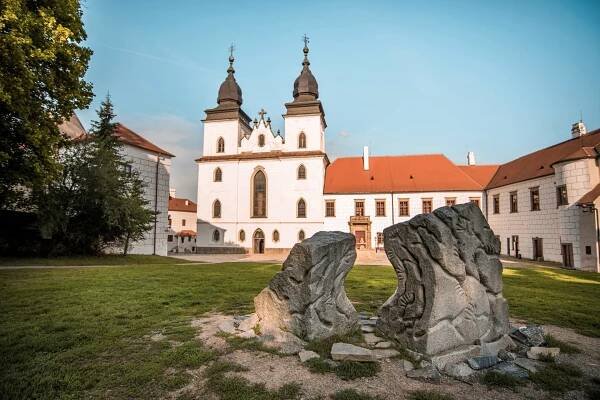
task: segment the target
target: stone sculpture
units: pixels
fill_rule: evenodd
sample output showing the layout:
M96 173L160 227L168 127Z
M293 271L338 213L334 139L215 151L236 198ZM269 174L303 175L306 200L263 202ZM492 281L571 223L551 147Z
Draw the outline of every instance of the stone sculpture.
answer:
M314 236L295 245L284 263L281 271L275 275L269 284L254 300L255 308L262 334L277 336L279 332L290 332L305 340L321 339L338 334L346 334L358 328L358 315L346 295L344 288L344 281L356 258L355 239L353 235L341 232L318 232Z
M377 329L412 350L428 356L440 355L440 364L479 354L482 343L497 342L509 344L508 333L509 328L507 303L502 294L502 265L499 259L500 242L487 223L479 207L472 203L440 208L431 213L419 215L409 221L396 224L384 230L384 244L386 253L397 274L398 286L395 292L380 309Z

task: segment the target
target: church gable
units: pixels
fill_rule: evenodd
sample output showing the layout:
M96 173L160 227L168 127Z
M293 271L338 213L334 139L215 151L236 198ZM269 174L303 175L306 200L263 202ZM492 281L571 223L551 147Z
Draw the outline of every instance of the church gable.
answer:
M253 128L250 134L243 137L240 143L240 151L243 153L250 152L257 153L277 151L283 150L284 141L278 130L278 133L274 134L271 127L271 122L270 118L265 119L266 112L262 109L259 113L260 119L254 119Z

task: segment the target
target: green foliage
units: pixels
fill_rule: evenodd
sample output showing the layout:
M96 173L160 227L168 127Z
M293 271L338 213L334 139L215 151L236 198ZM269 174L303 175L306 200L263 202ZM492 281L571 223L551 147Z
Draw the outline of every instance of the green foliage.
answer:
M452 395L429 390L423 390L411 392L408 398L410 400L454 400L454 397Z
M351 389L346 389L335 392L331 397L334 400L379 400L382 398L378 396L372 396L366 393L360 392L355 391L357 390Z
M376 376L380 372L381 368L378 362L363 362L343 361L338 364L335 368L335 374L340 378L344 380L352 380L364 377L369 377Z
M322 358L314 358L307 360L304 364L309 370L310 372L320 374L335 372L335 367Z
M480 377L481 383L487 386L493 387L497 387L513 389L523 384L523 381L517 378L507 374L496 371L489 371Z
M565 363L560 364L556 363L552 363L537 372L530 375L530 379L540 388L548 391L561 393L566 391L578 389L581 386L583 373L577 366Z
M568 343L560 340L549 334L544 335L546 345L549 347L555 347L559 348L561 353L566 354L576 354L581 353L581 350L575 346Z
M91 85L83 80L92 51L80 45L87 37L81 20L82 12L78 0L35 1L17 0L3 0L0 4L0 81L0 168L0 209L27 205L26 201L16 204L18 200L23 200L27 191L22 189L42 185L54 178L60 169L57 160L57 152L62 140L57 125L71 116L74 110L86 108L92 99Z
M64 150L61 158L63 169L60 177L52 182L43 190L34 192L42 235L49 240L50 254L97 254L110 247L122 247L125 255L132 242L142 239L145 232L150 229L154 213L147 208L149 203L144 197L144 184L138 174L121 155L121 145L114 135L115 128L113 106L108 96L98 111L98 120L93 123L90 139L83 142L71 143Z

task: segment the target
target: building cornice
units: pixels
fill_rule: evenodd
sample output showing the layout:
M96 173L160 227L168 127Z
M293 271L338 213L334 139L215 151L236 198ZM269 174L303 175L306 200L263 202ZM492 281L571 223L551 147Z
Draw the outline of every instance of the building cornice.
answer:
M328 165L330 163L326 153L319 151L300 151L294 152L272 151L270 152L256 153L252 152L237 154L210 156L205 156L194 160L198 163L218 161L239 161L252 160L271 159L294 158L302 158L319 156L324 157Z

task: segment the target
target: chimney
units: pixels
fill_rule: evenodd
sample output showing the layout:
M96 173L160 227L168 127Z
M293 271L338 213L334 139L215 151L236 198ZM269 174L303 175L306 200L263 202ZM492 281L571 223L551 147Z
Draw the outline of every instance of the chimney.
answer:
M469 151L467 155L467 165L471 166L476 164L475 157L475 155L473 151Z
M364 146L363 149L363 169L366 171L370 170L369 169L369 151L368 146Z
M176 196L176 189L174 188L169 188L169 196L173 198L177 197Z
M185 203L185 205L188 206L189 204L189 202L186 198Z
M581 119L580 121L573 124L571 130L571 132L572 138L576 138L584 135L587 133L587 129L585 125Z

